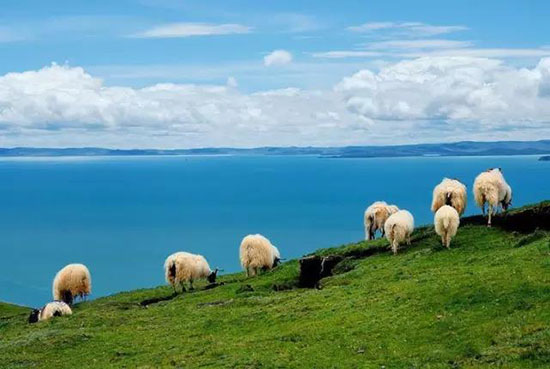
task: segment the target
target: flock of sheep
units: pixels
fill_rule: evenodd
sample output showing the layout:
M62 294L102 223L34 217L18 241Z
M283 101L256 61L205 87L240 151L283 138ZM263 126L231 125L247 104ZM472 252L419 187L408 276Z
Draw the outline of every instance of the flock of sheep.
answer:
M91 293L91 274L84 264L69 264L59 271L54 279L52 289L54 301L39 309L33 310L28 318L30 323L46 320L52 317L72 314L71 306L75 298L84 298ZM445 178L434 188L431 209L435 214L434 223L436 232L441 238L442 244L449 249L451 240L456 234L460 223L460 216L464 213L467 202L466 186L456 179ZM376 232L380 231L390 243L393 253L397 253L399 245L404 242L410 243L414 225L413 215L408 211L378 200L367 208L364 215L365 235L366 240L374 239ZM211 284L215 282L219 269L212 270L203 256L184 252L176 252L168 257L164 263L165 279L173 288L176 293L178 284L185 292L185 283L189 283L189 288L193 290L193 281L206 278ZM492 215L498 211L499 206L506 211L511 204L512 198L512 190L505 180L500 168L492 168L478 175L475 180L473 190L475 200L485 216L485 204L488 203L488 226L491 226ZM279 250L265 237L259 234L245 236L240 245L240 262L249 277L257 275L260 270L268 270L277 266L281 260Z
M435 213L434 222L435 231L441 238L442 244L449 249L451 240L456 234L460 223L460 216L464 213L467 202L467 195L466 186L457 179L444 178L441 183L434 188L431 209ZM399 245L405 241L410 245L410 237L414 229L414 219L411 213L406 210L401 210L395 205L390 205L382 201L377 201L367 208L364 215L365 239L369 240L374 238L376 231L380 230L381 234L386 237L390 243L393 253L397 253ZM504 178L501 168L491 168L477 176L474 181L473 192L476 204L480 207L485 216L485 204L488 204L488 226L491 226L492 216L498 211L499 205L505 212L511 204L512 198L512 190Z

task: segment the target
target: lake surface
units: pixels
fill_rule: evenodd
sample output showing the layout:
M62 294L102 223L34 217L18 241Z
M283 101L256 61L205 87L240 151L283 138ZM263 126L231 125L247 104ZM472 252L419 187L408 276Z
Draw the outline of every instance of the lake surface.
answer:
M386 200L412 212L417 225L433 222L430 207L432 189L445 176L456 177L467 184L469 200L467 214L477 213L471 193L472 182L478 173L490 167L502 167L505 176L514 190L514 207L550 198L550 162L537 161L538 157L386 158L362 159L323 159L309 156L271 157L226 157L25 158L0 159L0 300L38 307L51 300L51 283L56 272L67 263L84 262L92 272L94 298L125 290L156 286L164 283L163 262L169 254L181 250L204 254L212 268L219 266L229 273L239 270L238 248L242 237L250 233L262 233L278 246L284 258L295 258L316 249L360 240L364 237L363 213L367 205L376 200Z

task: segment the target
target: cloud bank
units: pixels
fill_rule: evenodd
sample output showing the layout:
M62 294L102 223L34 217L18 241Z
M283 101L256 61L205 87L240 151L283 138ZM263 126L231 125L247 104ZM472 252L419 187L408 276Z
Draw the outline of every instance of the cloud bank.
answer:
M460 139L537 139L550 136L550 58L542 58L534 68L516 68L494 59L470 57L423 57L389 65L378 70L364 69L343 79L331 90L304 90L293 88L247 93L240 92L234 79L221 86L205 85L157 84L142 88L108 86L79 67L53 64L40 70L6 74L0 78L0 146L64 146L165 147L382 144L418 142L453 141Z
M172 23L155 27L133 35L130 37L141 38L178 38L196 36L225 35L234 34L243 34L251 32L251 27L238 24L218 24L196 23Z

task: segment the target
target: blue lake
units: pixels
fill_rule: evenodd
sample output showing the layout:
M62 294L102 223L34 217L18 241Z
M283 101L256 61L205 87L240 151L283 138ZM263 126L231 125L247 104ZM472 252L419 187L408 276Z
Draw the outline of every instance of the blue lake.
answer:
M413 212L417 225L433 222L430 207L432 189L444 176L457 177L468 185L469 201L466 214L479 213L473 204L471 188L475 175L490 167L502 167L505 176L514 190L514 207L550 198L550 162L539 162L536 157L323 159L309 156L246 157L145 157L0 159L0 300L39 307L51 299L51 282L58 269L71 262L82 262L90 268L93 281L93 298L121 291L164 284L162 265L169 253L182 250L203 254L213 267L219 266L227 272L239 271L238 247L243 235L261 232L276 244L285 258L297 257L316 249L360 240L364 237L363 212L367 205L376 200L385 200Z

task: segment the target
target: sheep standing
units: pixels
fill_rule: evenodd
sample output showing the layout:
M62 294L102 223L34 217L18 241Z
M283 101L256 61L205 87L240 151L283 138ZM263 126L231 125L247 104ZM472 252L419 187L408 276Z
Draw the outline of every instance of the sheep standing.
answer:
M390 215L395 213L399 210L397 206L393 205L389 205L383 201L376 201L367 208L364 214L365 240L370 240L375 238L375 233L379 229L384 237L384 224Z
M69 264L59 271L54 278L52 291L54 300L60 300L70 305L71 305L76 297L84 298L91 293L91 277L88 268L82 264Z
M496 214L499 205L506 211L511 204L512 198L512 190L505 180L500 168L493 168L482 173L477 176L474 182L473 192L476 203L482 210L483 215L485 215L485 203L488 203L488 226L491 227L492 215Z
M431 208L432 212L436 213L438 209L445 205L449 205L456 209L460 216L464 213L467 202L467 193L466 186L456 179L445 178L433 189L433 198Z
M190 290L193 290L193 281L204 278L206 278L209 283L214 283L217 277L218 267L213 272L210 268L206 260L202 255L198 255L185 252L176 252L167 258L164 265L166 281L174 287L174 292L176 292L176 287L179 283L183 293L185 289L184 283L188 281Z
M40 321L46 320L56 316L71 315L72 311L69 305L62 301L54 301L47 304L43 307L39 309L33 309L30 314L28 321L30 323L34 323Z
M264 270L268 270L276 267L281 260L279 250L265 237L259 234L249 235L245 236L240 245L240 261L242 266L247 272L247 276L253 276L257 274L260 269Z
M390 243L392 248L393 253L396 254L400 243L405 242L405 240L409 246L411 243L411 235L414 229L414 219L411 213L405 210L401 210L391 215L386 221L384 227L385 231L385 235L387 239Z
M436 233L441 237L442 244L449 249L450 247L451 238L455 236L460 223L459 212L453 207L448 205L444 205L436 211L434 218L434 224Z

